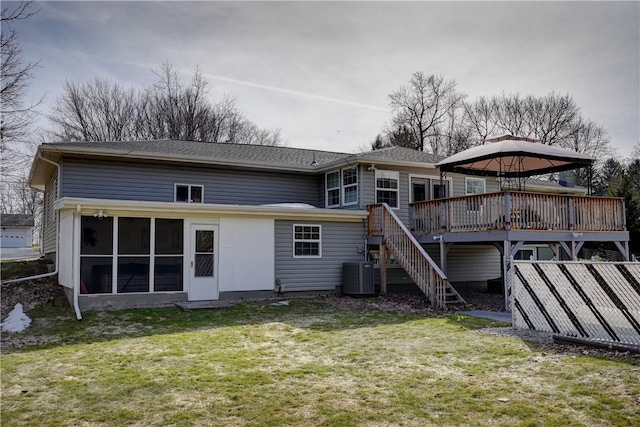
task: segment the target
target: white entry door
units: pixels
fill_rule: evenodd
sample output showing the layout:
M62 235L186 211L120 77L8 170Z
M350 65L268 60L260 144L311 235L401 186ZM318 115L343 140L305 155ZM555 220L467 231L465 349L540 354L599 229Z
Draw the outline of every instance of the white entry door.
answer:
M207 225L191 224L190 254L191 258L190 265L189 301L208 300L217 300L219 295L218 288L218 231L218 225Z

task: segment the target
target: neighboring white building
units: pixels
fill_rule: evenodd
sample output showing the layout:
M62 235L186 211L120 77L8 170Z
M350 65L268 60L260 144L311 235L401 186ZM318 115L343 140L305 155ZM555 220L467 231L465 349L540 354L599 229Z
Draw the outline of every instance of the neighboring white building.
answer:
M0 236L0 248L18 248L31 247L33 244L33 233L34 221L33 216L21 214L2 214L0 218L1 233Z

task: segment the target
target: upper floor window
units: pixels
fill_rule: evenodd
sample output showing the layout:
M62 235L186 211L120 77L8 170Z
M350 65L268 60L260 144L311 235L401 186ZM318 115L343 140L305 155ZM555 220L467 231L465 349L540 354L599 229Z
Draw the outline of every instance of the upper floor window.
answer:
M355 165L354 167L346 168L338 171L330 172L325 175L326 187L326 208L352 205L358 203L358 169Z
M327 173L326 176L326 206L331 207L340 206L340 170L335 172Z
M175 202L199 203L203 203L203 199L204 187L201 185L179 184L175 184Z
M322 256L321 251L321 225L294 224L293 229L293 242L294 250L293 254L294 258L319 258Z
M399 172L395 171L376 170L375 174L376 184L376 203L387 203L392 208L399 208Z
M358 171L356 166L351 168L343 169L342 172L343 199L342 204L345 205L352 205L358 203Z
M480 178L466 177L465 179L465 183L466 195L471 195L484 194L486 191L486 181L484 178Z
M486 180L483 178L465 177L465 191L466 195L480 195L486 193ZM479 211L482 204L481 200L478 200L478 198L474 198L471 200L467 200L467 210L472 211Z

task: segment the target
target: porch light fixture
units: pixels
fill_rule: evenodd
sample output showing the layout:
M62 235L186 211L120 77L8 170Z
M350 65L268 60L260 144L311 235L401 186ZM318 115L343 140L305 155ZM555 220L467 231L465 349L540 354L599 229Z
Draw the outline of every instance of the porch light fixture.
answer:
M99 212L94 214L93 216L98 218L99 219L107 218L108 216L102 211L104 210L99 210Z

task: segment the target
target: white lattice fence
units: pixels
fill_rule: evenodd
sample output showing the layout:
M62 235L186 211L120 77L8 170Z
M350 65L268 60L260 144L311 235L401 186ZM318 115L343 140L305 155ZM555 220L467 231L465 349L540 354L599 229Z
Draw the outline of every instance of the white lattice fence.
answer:
M625 344L640 346L640 263L584 262L556 262L512 261L510 274L511 290L511 306L513 313L513 327L521 329L531 329L549 332L564 336L608 343Z

